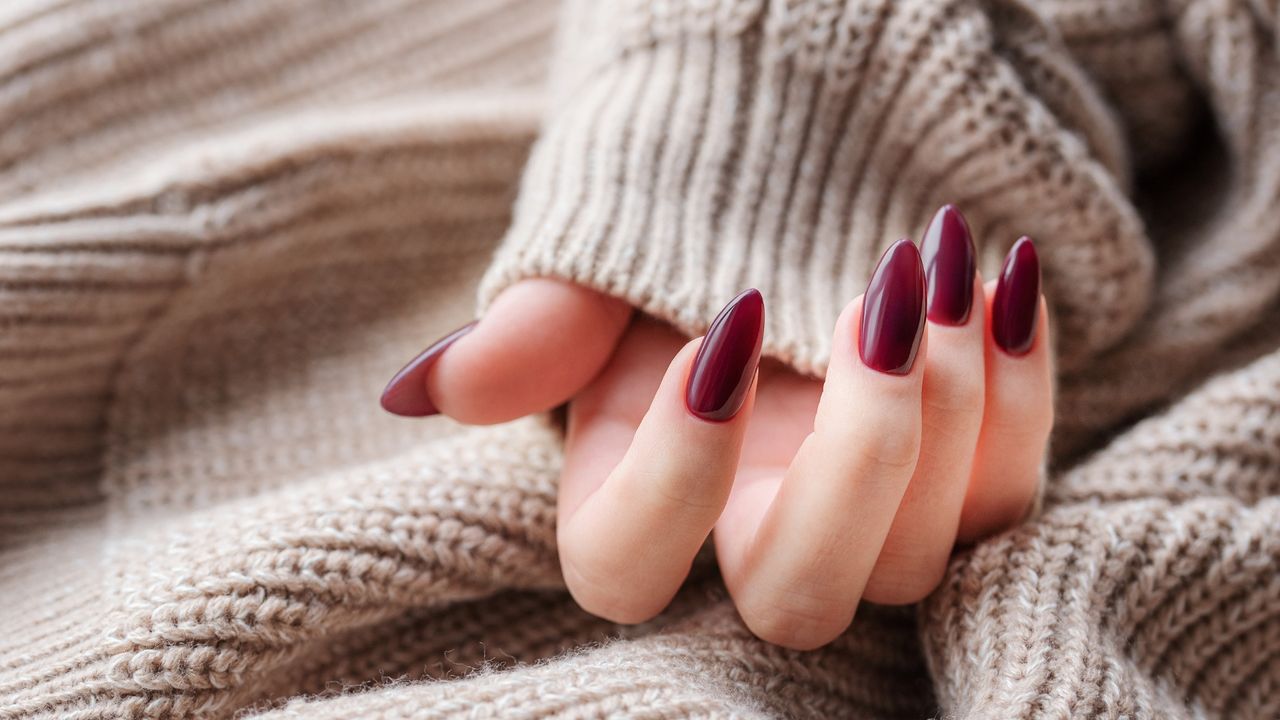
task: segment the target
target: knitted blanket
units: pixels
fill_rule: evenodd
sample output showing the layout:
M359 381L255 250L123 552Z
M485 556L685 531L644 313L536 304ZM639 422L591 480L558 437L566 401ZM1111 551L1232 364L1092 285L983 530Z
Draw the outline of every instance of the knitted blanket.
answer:
M0 718L856 717L860 718L1277 718L1280 707L1280 5L1262 0L588 0L156 0L24 0L0 4ZM1042 511L1023 526L956 554L943 585L918 608L863 607L846 635L818 652L793 652L756 641L737 618L708 553L666 613L644 626L617 626L581 612L563 589L555 551L554 511L562 432L552 416L485 428L390 417L377 407L382 382L424 343L477 314L500 289L525 276L562 277L615 295L693 335L743 286L760 287L770 306L764 353L805 373L822 375L836 311L860 291L879 252L949 201L968 215L987 277L1019 233L1038 239L1057 338L1058 416Z

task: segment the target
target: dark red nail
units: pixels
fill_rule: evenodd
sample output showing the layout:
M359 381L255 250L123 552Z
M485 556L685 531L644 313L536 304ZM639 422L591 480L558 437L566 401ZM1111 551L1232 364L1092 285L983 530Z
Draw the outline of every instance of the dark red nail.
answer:
M961 213L951 205L946 205L935 214L924 235L920 248L926 274L928 319L936 323L958 326L966 324L971 311L976 264L974 247L970 231Z
M686 390L686 405L694 415L708 421L726 421L734 417L741 408L757 368L762 344L764 321L764 305L762 296L757 289L748 289L728 303L710 326L693 362Z
M468 333L476 326L477 322L473 321L445 336L430 346L397 372L384 389L380 401L383 409L393 414L414 417L423 417L433 415L439 412L429 396L426 387L426 375L437 360L453 343Z
M871 278L864 300L861 329L860 354L863 363L876 370L890 374L905 375L911 371L919 346L925 322L925 279L920 253L910 240L903 239L898 241L885 252Z
M1040 285L1041 281L1038 255L1032 240L1023 236L1013 246L1004 260L993 301L992 312L992 329L994 338L998 346L1011 355L1018 356L1026 354L1033 344L1039 311Z

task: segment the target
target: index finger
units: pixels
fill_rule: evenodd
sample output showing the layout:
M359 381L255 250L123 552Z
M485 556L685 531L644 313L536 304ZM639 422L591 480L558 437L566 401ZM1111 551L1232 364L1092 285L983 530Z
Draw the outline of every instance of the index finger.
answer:
M600 467L598 452L609 449L575 446L572 452L580 457L567 466L560 497L558 535L562 570L571 594L585 610L617 622L643 622L663 610L684 580L693 560L720 515L734 479L753 400L763 328L763 305L758 292L750 291L738 297L721 313L705 338L688 343L670 365L624 456L602 482L583 469Z

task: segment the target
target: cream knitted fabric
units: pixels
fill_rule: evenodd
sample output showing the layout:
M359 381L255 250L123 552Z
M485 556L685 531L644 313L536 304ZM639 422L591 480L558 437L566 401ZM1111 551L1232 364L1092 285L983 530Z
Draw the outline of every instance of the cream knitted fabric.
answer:
M1260 0L576 0L372 0L356 3L274 0L30 1L0 4L0 613L0 718L475 717L1276 718L1280 713L1280 9ZM375 405L380 384L408 357L520 277L553 275L600 287L694 334L743 285L760 286L770 302L767 352L804 372L821 373L834 313L860 290L881 247L920 228L940 202L957 202L973 222L987 274L1019 232L1038 238L1058 336L1059 426L1043 514L1023 527L957 555L943 586L917 610L864 606L850 631L822 651L793 653L755 641L737 618L708 555L665 615L646 625L622 628L581 613L563 591L555 558L554 509L561 436L547 417L480 429L386 417Z

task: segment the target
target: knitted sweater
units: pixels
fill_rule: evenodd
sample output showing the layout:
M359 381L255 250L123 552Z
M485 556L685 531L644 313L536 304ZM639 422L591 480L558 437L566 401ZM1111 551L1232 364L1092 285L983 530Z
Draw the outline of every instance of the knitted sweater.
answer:
M269 0L25 0L0 6L0 718L855 717L894 718L1277 718L1280 709L1280 6L1264 0L663 0L364 0L360 2ZM739 620L707 555L667 612L643 626L617 626L580 611L564 591L555 554L554 509L562 436L548 416L483 429L390 417L378 409L377 392L399 363L522 277L558 276L614 294L693 335L743 286L760 287L770 304L764 352L804 373L822 374L836 311L860 291L882 247L916 232L945 201L968 215L987 276L1019 233L1038 239L1058 343L1058 420L1042 512L1023 526L957 553L942 586L917 608L861 607L852 628L828 648L798 653L756 641Z

